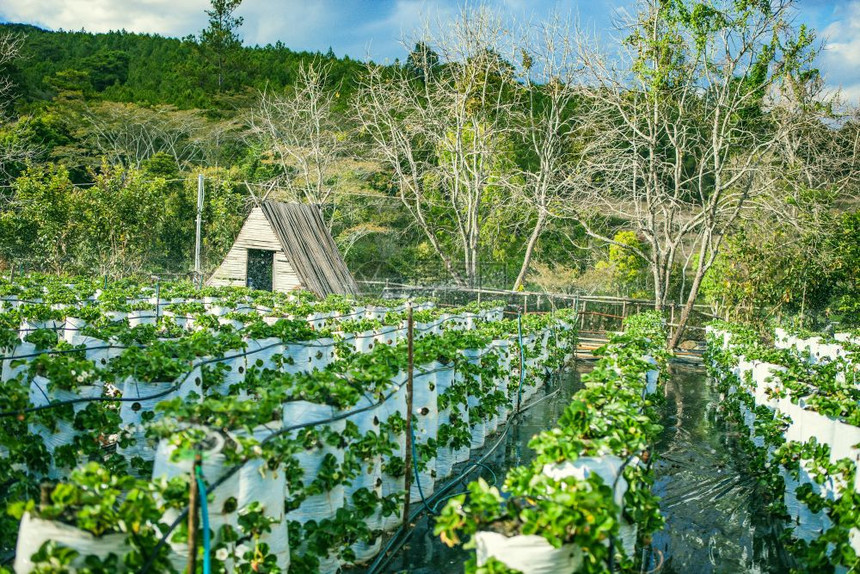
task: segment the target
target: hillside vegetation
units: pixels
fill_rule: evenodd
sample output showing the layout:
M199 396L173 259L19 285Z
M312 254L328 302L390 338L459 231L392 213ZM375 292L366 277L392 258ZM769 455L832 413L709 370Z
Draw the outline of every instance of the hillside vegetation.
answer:
M856 210L858 129L853 109L829 95L817 70L815 31L792 25L792 2L765 4L690 0L672 3L642 1L621 46L608 46L612 61L560 18L514 30L498 25L502 17L483 8L465 9L441 28L418 35L406 60L384 65L293 50L284 45L242 46L241 20L214 1L207 30L181 39L119 31L104 34L45 30L17 24L2 25L5 116L0 131L3 188L0 209L0 264L7 268L121 276L152 273L188 274L192 260L197 174L205 174L204 261L209 271L218 264L252 206L262 198L318 203L352 271L359 277L519 289L568 290L652 298L659 309L675 302L689 310L695 302L709 302L716 313L766 321L779 315L849 322L856 316L859 220Z

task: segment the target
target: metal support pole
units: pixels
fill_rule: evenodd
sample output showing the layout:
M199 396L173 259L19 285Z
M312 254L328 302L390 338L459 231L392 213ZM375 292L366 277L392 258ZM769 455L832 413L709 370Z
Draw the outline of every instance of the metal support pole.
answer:
M195 275L198 280L198 285L202 276L201 255L202 216L204 199L204 178L203 174L198 174L198 181L197 213L196 222L195 255L194 265Z
M405 478L404 482L405 496L403 515L403 525L408 526L410 507L410 495L413 471L413 426L412 422L413 402L413 383L414 361L413 347L414 337L413 309L411 300L407 305L407 346L408 362L406 400L406 427Z
M202 459L199 453L195 455L190 478L189 511L188 518L188 546L189 554L188 559L187 574L196 574L197 544L199 491L196 478L197 468L201 465Z

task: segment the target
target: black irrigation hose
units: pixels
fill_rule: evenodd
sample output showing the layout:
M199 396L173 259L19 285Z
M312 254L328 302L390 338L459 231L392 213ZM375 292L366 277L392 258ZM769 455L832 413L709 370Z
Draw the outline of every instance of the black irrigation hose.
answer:
M441 496L457 484L463 484L463 480L476 469L482 467L490 469L484 463L498 448L504 440L514 420L527 410L560 392L561 388L559 388L535 401L522 405L520 409L510 415L495 444L475 462L471 463L456 477L451 478L444 487L434 492L423 504L424 508L420 507L409 517L408 523L412 523L426 510L434 514L438 514L438 507L440 503L466 492L457 492L443 497ZM414 531L402 524L392 536L385 548L381 550L376 559L367 569L365 574L374 574L378 569L387 565L394 556L405 544ZM391 552L395 542L397 542L397 547Z
M328 419L293 425L286 427L274 432L262 440L260 444L265 444L277 437L300 429L327 424L352 417L358 414L380 407L404 385L401 384L396 390L391 392L382 399L373 404L336 415ZM157 556L159 551L164 545L172 532L182 521L187 516L188 510L187 506L168 528L154 548L152 553L138 574L144 574L148 572ZM208 492L210 493L228 480L245 465L246 461L232 467L223 475L211 484Z
M151 400L163 397L178 389L192 372L188 371L180 381L174 383L166 390L144 397L102 397L78 398L55 402L44 405L13 411L0 412L0 418L16 417L26 414L73 404L93 402L134 402ZM287 342L280 341L260 348L226 357L218 357L192 364L191 369L208 364L221 362L249 355L281 345L300 344L305 347L320 348L332 346L328 344L313 343L303 344L299 341ZM83 352L94 349L117 348L126 349L130 347L107 346L71 350L39 353L14 357L0 357L0 362L45 354L72 352ZM447 320L459 320L463 318L454 316L442 320L442 324ZM433 371L422 371L422 374L427 374L445 369L438 369ZM432 326L418 331L423 332L434 328ZM147 348L141 344L140 348Z
M0 412L0 418L10 417L49 409L67 405L89 402L130 402L145 401L163 397L178 389L188 378L196 367L228 360L238 357L248 356L283 344L284 343L278 342L251 351L225 357L218 357L197 362L191 365L191 370L185 372L183 376L177 381L170 384L170 387L163 391L144 397L102 397L78 398L55 402L37 407L31 407L15 411Z

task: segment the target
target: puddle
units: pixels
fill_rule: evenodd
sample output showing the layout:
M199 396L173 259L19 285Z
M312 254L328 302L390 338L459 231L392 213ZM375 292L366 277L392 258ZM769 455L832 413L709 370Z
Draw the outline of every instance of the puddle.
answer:
M648 568L666 574L695 572L699 573L786 572L794 565L778 541L782 523L770 518L764 509L765 501L754 479L746 474L746 457L737 443L738 429L726 425L718 411L719 396L708 383L704 369L673 364L664 390L667 400L663 422L665 428L656 447L658 458L655 464L655 494L661 497L661 510L666 520L666 528L654 536Z

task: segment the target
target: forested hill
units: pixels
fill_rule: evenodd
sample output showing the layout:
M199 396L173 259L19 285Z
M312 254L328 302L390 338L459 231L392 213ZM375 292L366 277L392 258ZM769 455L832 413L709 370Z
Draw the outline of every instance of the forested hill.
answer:
M330 50L328 54L292 51L280 42L274 45L243 47L224 64L223 83L220 90L217 81L217 58L192 36L181 39L122 31L101 33L44 30L30 25L0 23L0 32L15 31L27 35L20 56L8 71L16 84L18 108L23 109L35 102L50 100L64 92L80 92L85 98L152 105L167 104L183 109L223 107L223 99L252 94L267 87L277 89L292 84L301 61L320 60L331 66L329 80L349 91L363 64L348 57L336 58Z

